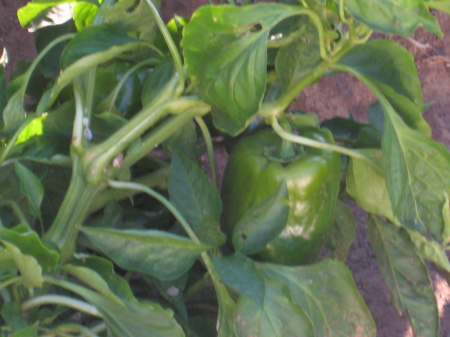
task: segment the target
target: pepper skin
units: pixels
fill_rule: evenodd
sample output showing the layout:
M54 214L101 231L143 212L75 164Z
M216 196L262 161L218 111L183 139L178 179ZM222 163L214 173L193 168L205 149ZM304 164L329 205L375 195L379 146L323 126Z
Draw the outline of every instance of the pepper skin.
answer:
M341 159L339 154L334 152L306 147L302 150L302 146L290 145L298 153L289 158L279 158L277 150L282 140L271 130L263 130L238 142L231 152L224 175L224 179L221 192L223 204L222 223L224 232L231 238L236 224L246 211L257 202L267 197L278 188L282 180L286 181L289 198L289 213L286 225L280 234L271 240L256 256L263 261L288 265L299 265L314 262L323 244L325 234L330 231L333 224L340 183L341 165ZM329 130L325 129L308 128L300 131L299 135L323 142L333 142L333 138Z

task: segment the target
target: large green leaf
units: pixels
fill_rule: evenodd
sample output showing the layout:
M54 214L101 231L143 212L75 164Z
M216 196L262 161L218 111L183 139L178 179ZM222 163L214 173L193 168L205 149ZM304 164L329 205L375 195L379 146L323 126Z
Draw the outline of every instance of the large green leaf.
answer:
M288 202L289 197L286 183L283 181L278 189L246 211L236 225L234 230L232 239L233 245L236 250L245 254L254 254L261 250L274 238L281 233L286 225L290 209Z
M235 327L237 336L242 337L254 336L257 337L316 337L312 324L299 305L294 302L289 293L289 290L285 283L275 277L264 275L265 290L263 300L265 305L261 308L249 298L245 296L241 296L238 301L235 316Z
M447 13L450 14L450 5L449 1L445 0L437 0L433 1L433 0L431 1L424 1L425 5L431 8L435 8L436 9Z
M41 218L41 213L40 208L44 195L44 190L40 180L33 172L23 165L18 162L14 163L16 173L19 178L20 182L20 189L23 194L27 199L29 204L29 209L30 213L39 218Z
M168 187L170 199L173 204L189 223L202 242L219 246L225 242L225 235L220 232L219 223L219 219L222 208L221 200L217 190L203 171L186 156L178 153L173 153L171 167L170 167Z
M445 146L431 139L422 133L408 127L390 103L384 94L383 88L379 89L379 82L367 76L365 72L360 72L358 68L353 68L349 62L348 66L338 68L350 72L367 85L375 94L383 107L385 113L384 120L384 131L382 141L384 164L389 197L395 219L408 229L420 232L430 239L447 242L449 222L445 220L444 211L450 192L450 153Z
M80 230L85 234L94 245L98 249L111 259L118 265L124 269L136 271L151 275L163 280L172 280L179 277L190 269L199 254L211 247L195 243L188 239L176 235L161 231L155 230L117 230L102 228L94 228L82 227Z
M385 157L385 166L388 173L387 180L389 194L393 209L395 215L403 225L412 230L418 231L426 236L436 240L449 240L442 235L448 232L449 224L445 222L442 210L450 193L450 153L444 145L433 140L414 130L408 128L395 112L387 108L389 118L385 118L385 130L382 144Z
M197 85L201 97L217 110L213 113L215 126L232 135L240 133L250 122L257 112L264 95L265 87L267 59L266 45L269 32L272 27L285 18L295 14L299 7L271 3L243 7L227 6L202 6L193 15L190 22L186 25L182 42L187 70L193 82Z
M346 0L344 3L347 10L351 12L354 17L376 31L388 34L393 34L403 36L407 36L413 33L418 27L422 26L429 31L439 36L443 36L435 16L431 15L423 0Z
M405 48L399 44L391 40L373 40L362 45L358 45L345 54L339 61L339 63L348 67L370 79L376 84L378 88L385 96L408 125L421 131L425 134L430 135L431 129L422 116L423 106L423 101L420 82L413 58Z
M298 267L290 267L268 264L262 266L263 270L268 274L278 278L284 282L289 289L293 302L299 305L312 322L316 337L345 337L349 336L372 337L376 336L376 328L369 311L358 291L349 270L343 263L326 259L313 265Z
M378 264L383 277L391 292L394 304L399 311L406 311L416 336L425 337L439 337L439 315L436 300L427 269L423 261L417 254L414 245L406 231L402 228L398 227L372 215L369 219L369 237L377 258Z

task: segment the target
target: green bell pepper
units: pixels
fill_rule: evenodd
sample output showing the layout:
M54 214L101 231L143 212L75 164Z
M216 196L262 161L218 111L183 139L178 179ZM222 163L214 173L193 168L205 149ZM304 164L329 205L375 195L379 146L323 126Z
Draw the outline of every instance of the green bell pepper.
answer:
M339 154L331 151L300 146L284 141L271 130L263 130L239 141L230 154L225 171L221 194L223 202L222 224L224 232L231 238L237 223L247 210L279 188L281 181L285 181L287 186L289 211L286 224L280 233L272 239L257 253L257 257L265 261L289 265L299 265L314 262L323 244L325 234L331 230L334 219L340 183L341 165L341 158ZM299 135L323 142L333 142L332 134L326 129L307 128L300 130Z

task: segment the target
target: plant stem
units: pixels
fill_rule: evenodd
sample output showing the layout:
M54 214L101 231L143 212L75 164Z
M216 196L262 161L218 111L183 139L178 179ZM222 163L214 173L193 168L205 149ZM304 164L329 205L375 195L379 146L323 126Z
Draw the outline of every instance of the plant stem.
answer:
M7 287L13 284L18 283L22 281L22 277L20 276L12 278L8 279L10 280L5 281L2 283L0 283L0 289L6 288Z
M133 196L136 192L135 191L112 189L107 189L96 196L91 205L89 211L91 213L96 211L104 207L108 202L112 200L119 201ZM166 185L166 183L168 176L168 167L164 167L160 169L149 174L139 178L133 181L135 183L147 186L151 188L162 185Z
M48 231L44 236L45 239L54 243L59 247L62 261L69 259L75 250L75 244L78 231L77 226L82 224L88 213L92 202L96 195L106 187L103 183L96 186L89 186L85 180L81 168L80 158L75 154L73 157L73 167L71 181L61 206L52 225Z
M213 180L215 186L218 187L218 182L216 168L216 163L214 151L212 139L209 131L207 126L201 117L195 117L195 120L199 126L202 132L205 142L209 159L210 163L211 172Z
M272 120L271 125L275 132L282 138L288 141L295 143L320 149L332 151L349 156L350 157L363 160L369 163L373 166L379 168L377 164L374 161L355 150L350 149L336 145L328 143L321 142L305 137L304 137L287 132L279 125L277 118L273 117Z
M96 307L86 302L81 301L70 297L58 295L43 295L29 299L31 300L26 301L21 304L21 310L25 311L38 306L49 304L53 304L66 306L86 313L98 317L102 317L101 313L97 309Z
M163 36L171 54L178 76L179 80L179 84L177 92L180 96L184 89L185 77L182 61L176 45L171 36L170 33L159 15L158 11L154 5L151 0L145 0L153 13L154 17L159 28Z
M150 151L165 140L186 123L196 116L201 116L210 111L210 106L200 101L188 101L189 104L186 105L186 110L182 113L172 117L165 122L148 135L142 142L140 148L127 154L119 167L113 167L108 170L108 178L114 178L122 171L128 168L139 160ZM189 107L191 103L192 107Z

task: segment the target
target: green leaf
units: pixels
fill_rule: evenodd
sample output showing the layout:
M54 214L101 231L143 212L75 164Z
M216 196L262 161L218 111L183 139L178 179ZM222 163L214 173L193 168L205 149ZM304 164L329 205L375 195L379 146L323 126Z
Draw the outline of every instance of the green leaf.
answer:
M90 2L84 1L78 1L73 7L73 17L77 29L80 30L84 29L92 23L98 12L99 6Z
M408 231L408 233L417 250L422 258L431 261L440 269L444 271L450 275L450 262L448 257L447 257L445 249L435 241L430 241L420 234L416 232L412 231Z
M11 336L12 337L38 337L37 330L38 332L38 327L35 323L35 325L29 326L22 329L13 333Z
M153 68L152 72L148 75L144 83L141 95L142 95L142 106L145 106L151 103L158 98L158 96L163 89L166 84L172 78L175 73L175 69L172 60L166 60L157 66Z
M254 263L243 255L238 253L237 253L225 259L216 257L213 259L214 267L224 283L238 293L249 298L262 310L264 306L264 297L265 287L263 278L256 272Z
M286 284L290 292L292 301L301 307L312 323L316 337L350 336L367 337L374 337L376 333L376 328L369 311L358 291L349 270L343 263L326 259L313 265L298 267L290 267L268 264L260 264L265 273L281 280Z
M431 135L431 129L422 116L423 106L423 101L420 82L412 55L402 46L394 41L390 40L373 40L362 45L358 45L353 48L340 59L338 63L344 65L371 80L386 97L397 112L407 124L413 128L417 129L427 135Z
M266 45L269 32L272 27L285 18L294 14L298 11L298 7L272 3L244 7L226 6L202 6L193 15L190 21L185 27L182 43L187 71L193 82L198 87L201 98L213 106L216 110L213 114L215 126L231 135L239 134L251 121L258 111L263 98L265 89L267 58Z
M98 249L111 259L122 268L152 275L162 280L172 280L179 277L190 269L199 254L211 247L194 243L190 240L176 235L161 231L155 230L116 230L100 228L92 228L82 227L80 230L85 234L94 245Z
M168 189L171 202L186 219L192 227L192 228L202 242L219 246L223 244L226 238L219 228L219 219L222 208L221 200L217 190L203 171L186 156L179 153L172 153L172 160L169 175Z
M181 328L173 317L173 312L162 308L159 304L151 302L141 302L136 304L131 310L123 304L119 304L108 297L76 284L67 282L61 283L60 286L66 288L82 297L87 301L96 306L105 321L108 332L108 336L117 337L183 337L185 336ZM59 284L58 280L53 280L53 284Z
M425 5L430 8L434 8L440 11L450 14L450 3L446 0L437 0L435 1L424 1Z
M107 324L107 328L111 335L115 337L183 337L185 336L181 328L173 317L173 312L163 309L158 305L154 303L150 303L143 305L140 311L135 311L125 310L122 306L117 306L114 302L103 296L92 293L87 300L96 306L102 314Z
M334 226L332 230L329 234L327 245L326 245L330 253L329 257L340 261L345 263L347 259L348 254L349 250L355 239L356 235L356 222L352 213L344 203L338 202L337 204L335 217Z
M385 113L384 120L384 131L382 141L382 146L384 158L384 167L389 195L389 199L392 206L393 215L386 216L391 219L395 217L395 223L399 223L409 229L421 233L430 239L440 241L447 239L448 229L443 210L450 193L450 153L445 146L431 139L422 133L412 129L406 125L380 90L377 83L349 66L338 69L344 69L357 77L373 91L383 107Z
M246 211L239 220L234 230L232 240L235 250L247 254L254 254L262 249L283 230L287 223L290 208L288 202L289 196L286 182L283 181L278 189Z
M5 302L2 306L1 311L1 315L6 323L8 327L15 331L22 329L28 326L27 319L23 317L22 312L18 303L16 302Z
M55 6L65 3L74 2L74 0L34 0L29 2L23 7L19 9L17 14L19 19L20 24L25 28L35 19L42 13L47 10Z
M61 57L62 68L65 69L77 61L89 55L105 52L114 47L123 47L132 44L140 43L140 40L131 37L125 34L124 31L117 26L111 25L103 24L99 25L91 26L78 33L70 42L65 49Z
M257 337L312 337L316 336L312 324L299 305L294 302L290 296L288 287L280 280L272 276L265 275L264 279L265 285L264 300L264 307L260 308L252 300L245 296L241 296L237 303L235 318L235 325L237 336L242 337L254 336Z
M131 311L138 303L131 290L128 282L119 276L114 271L114 265L109 261L100 257L79 255L81 256L75 256L76 260L64 266L63 270L81 280L87 285L109 299L120 304L125 304Z
M308 73L312 72L322 59L320 53L320 39L317 29L309 18L305 16L301 16L298 20L297 24L298 26L296 34L299 34L298 38L288 45L280 48L277 54L275 64L276 72L284 90L288 89L304 78Z
M27 199L29 203L29 209L30 213L39 218L41 217L41 213L40 208L43 198L44 194L44 190L40 180L33 172L23 165L16 161L14 164L16 173L19 178L20 182L20 189L23 194Z
M36 232L29 230L27 226L23 225L19 225L11 229L0 229L0 241L7 247L17 264L22 274L27 271L20 267L21 263L20 258L28 258L31 260L27 263L33 264L36 263L46 272L50 272L57 267L59 259L59 254L44 243L40 239ZM12 246L13 250L10 250Z
M357 20L362 22L374 30L387 34L393 34L406 37L413 33L418 27L422 26L427 30L441 37L442 33L435 17L431 14L426 6L424 1L420 0L347 0L344 3L346 8Z
M389 223L375 216L369 216L369 237L377 258L378 264L383 277L391 292L394 304L399 311L406 311L408 315L411 325L416 336L431 337L437 337L439 334L439 315L436 300L427 269L423 261L417 254L414 245L406 231L402 228Z
M395 217L392 211L392 207L389 197L384 171L380 168L374 166L364 160L356 158L352 158L349 163L346 183L347 191L357 202L360 207L370 213L381 215L395 222ZM381 152L374 150L365 150L363 153L367 155L374 160L381 163L382 156Z
M442 211L447 201L450 189L450 153L444 145L433 140L414 130L407 127L394 111L387 107L388 118L385 118L385 130L382 144L385 157L385 166L387 174L387 182L389 194L393 209L395 215L403 225L409 229L417 231L438 241L449 238L442 238L443 234L447 233L445 220Z

